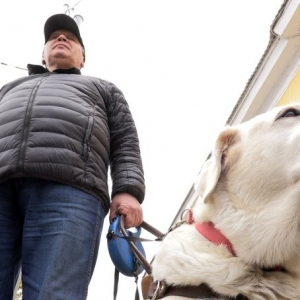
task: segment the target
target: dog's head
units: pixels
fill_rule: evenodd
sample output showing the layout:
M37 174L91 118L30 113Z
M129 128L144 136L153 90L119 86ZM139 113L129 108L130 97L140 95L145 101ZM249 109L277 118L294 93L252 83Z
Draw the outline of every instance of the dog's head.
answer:
M226 127L222 130L217 138L210 157L204 164L195 184L195 189L199 195L199 199L203 203L197 218L214 222L229 238L238 252L249 262L264 265L282 264L300 254L300 104L294 104L276 108L239 125L231 127Z

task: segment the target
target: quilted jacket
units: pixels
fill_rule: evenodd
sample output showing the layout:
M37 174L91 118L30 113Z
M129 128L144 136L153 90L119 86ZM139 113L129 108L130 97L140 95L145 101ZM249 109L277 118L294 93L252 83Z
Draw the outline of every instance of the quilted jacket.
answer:
M145 191L143 170L140 153L138 136L134 122L127 103L121 91L112 83L93 77L81 75L79 70L75 68L50 72L40 66L28 65L29 75L11 82L2 87L0 91L0 182L16 177L34 177L63 183L85 191L100 199L108 212L110 201L108 186L108 167L110 166L112 182L112 198L116 193L125 192L134 196L142 203Z

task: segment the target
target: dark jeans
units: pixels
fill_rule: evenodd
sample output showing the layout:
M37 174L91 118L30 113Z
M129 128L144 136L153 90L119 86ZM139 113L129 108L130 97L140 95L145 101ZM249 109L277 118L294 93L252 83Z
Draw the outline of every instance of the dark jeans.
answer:
M23 300L79 300L86 299L89 284L97 258L104 217L104 210L99 200L84 192L69 186L54 182L32 178L20 178L8 180L0 185L0 300L12 300L14 286L21 266L22 269Z

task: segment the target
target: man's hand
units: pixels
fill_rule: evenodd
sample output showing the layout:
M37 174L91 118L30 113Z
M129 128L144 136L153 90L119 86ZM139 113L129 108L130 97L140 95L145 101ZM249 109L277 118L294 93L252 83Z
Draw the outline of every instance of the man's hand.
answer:
M136 227L140 225L142 223L143 219L143 213L142 208L140 204L136 198L129 194L125 193L119 193L114 196L111 202L110 209L110 214L109 218L110 220L114 219L117 215L123 215L124 222L124 226L127 230L127 228Z

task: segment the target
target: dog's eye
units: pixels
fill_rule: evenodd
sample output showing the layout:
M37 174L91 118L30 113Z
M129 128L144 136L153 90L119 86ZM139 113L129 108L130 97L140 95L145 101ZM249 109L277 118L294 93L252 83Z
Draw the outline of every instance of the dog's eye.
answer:
M293 117L298 115L294 113L296 112L295 111L289 111L285 113L283 117Z
M276 119L284 118L295 117L299 116L300 115L300 111L297 111L299 110L292 108L290 108L286 110L279 114L279 115Z

